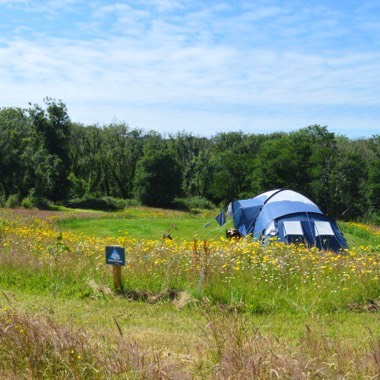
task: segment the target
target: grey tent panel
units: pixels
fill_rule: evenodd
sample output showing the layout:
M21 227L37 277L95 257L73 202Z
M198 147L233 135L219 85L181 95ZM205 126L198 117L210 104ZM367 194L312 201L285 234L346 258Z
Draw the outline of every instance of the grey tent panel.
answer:
M283 224L284 230L284 234L285 236L290 235L303 235L303 230L300 221L284 221Z
M315 235L318 236L333 236L335 235L330 223L325 221L316 221L314 222L315 230Z

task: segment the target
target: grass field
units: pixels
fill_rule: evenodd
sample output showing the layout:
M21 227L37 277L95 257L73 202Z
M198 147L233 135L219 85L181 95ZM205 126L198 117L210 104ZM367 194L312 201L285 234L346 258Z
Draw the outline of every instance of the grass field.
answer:
M164 218L160 219L148 218L142 219L72 219L58 223L63 232L65 230L82 233L90 236L105 237L119 237L127 234L137 239L161 239L165 233L170 233L171 237L178 240L187 239L191 240L195 238L204 239L216 238L224 235L224 228L219 227L216 222L211 222L209 227L204 227L208 220L204 218Z
M142 208L132 208L120 213L9 211L0 209L0 378L141 379L267 379L280 378L313 379L375 379L380 377L380 237L378 229L355 223L345 223L341 226L352 247L344 256L278 244L265 247L250 241L227 241L210 213L188 214L183 212ZM104 246L116 243L125 247L127 260L123 273L123 293L113 292L112 271L104 262ZM162 235L169 231L174 240L163 240Z
M152 209L141 207L130 209L126 212L114 214L112 218L106 213L92 215L92 217L87 216L75 217L75 213L72 217L65 218L58 223L59 228L63 231L71 231L79 233L83 233L90 236L107 237L119 237L127 234L137 239L160 239L165 233L169 233L173 239L181 240L185 239L190 240L217 239L225 235L225 228L232 227L232 222L230 219L223 227L219 226L215 220L215 212L205 212L197 214L191 214L184 212L155 209L153 212ZM365 246L369 244L376 245L376 242L371 242L371 235L366 234L354 229L347 223L340 223L340 227L343 232L348 243L352 247Z

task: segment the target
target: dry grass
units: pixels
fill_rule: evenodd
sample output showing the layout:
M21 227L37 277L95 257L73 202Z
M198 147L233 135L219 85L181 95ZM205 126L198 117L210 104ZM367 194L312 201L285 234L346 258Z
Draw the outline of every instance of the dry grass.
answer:
M76 330L58 324L50 318L34 318L27 314L7 309L0 316L0 378L67 379L93 379L116 378L123 376L123 378L153 379L180 378L189 378L189 374L181 369L181 363L176 361L162 361L162 354L152 351L144 350L136 343L123 336L122 331L115 318L115 323L118 328L119 336L117 340L111 342L105 337L101 340L93 340L84 329Z
M0 379L277 379L380 379L379 290L380 266L377 249L363 247L340 256L304 250L300 247L270 246L265 249L250 242L176 242L138 241L126 236L117 241L126 248L127 256L124 297L112 292L110 268L104 265L104 247L112 241L55 231L54 220L5 213L0 225L0 291L5 290L0 302L0 352ZM264 321L266 327L257 321Z
M247 324L244 317L240 314L235 313L231 315L224 314L222 318L215 319L212 314L205 315L209 321L206 328L207 346L206 350L213 365L210 376L213 379L360 379L376 379L380 377L379 357L380 351L380 339L375 337L371 334L368 343L362 352L336 339L329 338L319 331L313 331L306 325L304 336L298 341L297 347L290 347L285 341L264 335L257 329L247 331Z
M336 379L375 379L380 377L380 340L369 331L369 340L363 344L363 350L351 347L339 340L330 338L306 326L304 336L293 347L281 339L262 334L259 329L252 329L244 316L240 313L209 308L204 312L201 325L203 336L195 355L176 353L144 347L129 338L115 317L115 334L111 337L91 335L84 329L74 329L59 324L50 317L33 317L29 314L12 309L3 310L0 315L0 378L5 379L128 379Z

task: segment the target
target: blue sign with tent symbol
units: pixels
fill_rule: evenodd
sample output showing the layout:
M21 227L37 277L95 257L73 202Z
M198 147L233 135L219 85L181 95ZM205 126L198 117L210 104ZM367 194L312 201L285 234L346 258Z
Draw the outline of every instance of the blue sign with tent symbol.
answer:
M121 247L113 246L107 246L106 249L106 264L109 264L123 266L125 265L125 249Z

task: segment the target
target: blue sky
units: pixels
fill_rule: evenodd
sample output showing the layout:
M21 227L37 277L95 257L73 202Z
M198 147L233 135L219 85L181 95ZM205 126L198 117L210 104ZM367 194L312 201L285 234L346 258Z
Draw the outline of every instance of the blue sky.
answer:
M28 102L41 104L46 96L62 100L67 106L71 120L88 125L124 121L133 128L158 131L165 134L186 131L195 135L209 136L219 132L239 131L250 133L268 133L276 131L291 131L314 124L327 125L330 131L353 138L371 136L380 132L380 0L237 0L233 1L167 0L104 1L44 0L0 0L0 107L28 107Z

